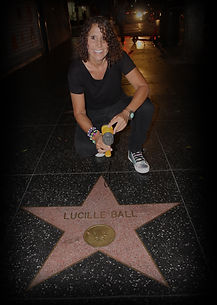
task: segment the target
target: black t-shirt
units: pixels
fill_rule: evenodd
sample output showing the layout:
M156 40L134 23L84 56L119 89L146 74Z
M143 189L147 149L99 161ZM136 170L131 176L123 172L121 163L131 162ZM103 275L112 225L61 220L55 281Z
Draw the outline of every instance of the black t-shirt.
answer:
M103 80L98 80L94 79L89 72L86 67L80 59L76 59L71 63L68 74L68 80L70 92L77 94L84 93L85 99L86 109L101 109L114 104L125 96L123 91L121 87L121 81L122 73L125 75L135 68L135 65L131 59L124 50L122 53L122 58L118 62L107 68Z

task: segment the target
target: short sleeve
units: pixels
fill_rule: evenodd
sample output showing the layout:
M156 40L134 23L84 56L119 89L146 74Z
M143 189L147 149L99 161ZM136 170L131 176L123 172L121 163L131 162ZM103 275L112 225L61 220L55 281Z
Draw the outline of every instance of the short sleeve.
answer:
M121 70L124 75L128 74L131 70L133 70L136 66L128 54L124 51L121 53L123 54L121 60L120 59Z
M73 61L70 65L68 72L68 83L69 89L71 93L79 94L84 93L83 83L82 78L81 72L81 68L79 64L79 62Z

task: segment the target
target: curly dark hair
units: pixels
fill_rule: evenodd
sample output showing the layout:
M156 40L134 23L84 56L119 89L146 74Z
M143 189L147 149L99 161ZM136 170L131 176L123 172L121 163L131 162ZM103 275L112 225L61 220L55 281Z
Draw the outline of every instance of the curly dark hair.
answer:
M88 51L87 44L88 34L93 24L97 24L100 29L100 30L103 35L103 39L107 42L108 46L108 53L106 56L107 61L109 66L113 65L116 62L121 58L122 54L122 49L119 41L115 32L112 27L111 23L110 22L106 17L100 16L95 16L88 19L83 26L81 32L79 39L78 38L77 49L78 53L81 59L85 62L88 60Z

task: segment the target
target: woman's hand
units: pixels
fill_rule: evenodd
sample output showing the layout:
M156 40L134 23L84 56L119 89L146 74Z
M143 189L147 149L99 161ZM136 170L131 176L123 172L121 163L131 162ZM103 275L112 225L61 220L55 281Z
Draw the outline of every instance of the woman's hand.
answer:
M123 130L127 125L129 118L129 112L127 110L123 110L122 112L118 114L109 122L108 127L111 127L112 125L116 124L116 125L114 129L114 134L118 132Z
M102 138L102 134L98 131L96 135L94 137L96 148L97 149L99 153L104 153L109 150L112 151L112 150L111 146L105 145L103 142Z

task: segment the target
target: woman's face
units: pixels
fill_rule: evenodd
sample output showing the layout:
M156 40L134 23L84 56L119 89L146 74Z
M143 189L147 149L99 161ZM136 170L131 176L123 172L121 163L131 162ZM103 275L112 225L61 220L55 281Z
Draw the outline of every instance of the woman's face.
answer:
M99 62L100 62L104 59L108 52L108 46L107 42L103 39L103 35L100 30L100 29L97 24L93 24L88 34L88 38L87 47L88 48L89 60L93 60Z

